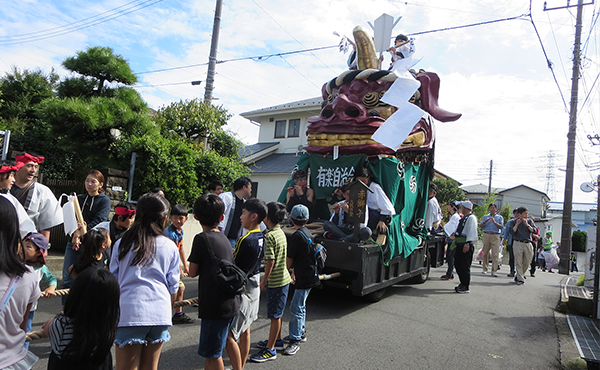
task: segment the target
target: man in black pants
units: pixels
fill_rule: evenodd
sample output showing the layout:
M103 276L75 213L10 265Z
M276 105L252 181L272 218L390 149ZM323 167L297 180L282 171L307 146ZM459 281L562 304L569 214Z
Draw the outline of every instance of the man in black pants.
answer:
M460 213L464 215L460 221L455 234L456 238L455 259L455 267L461 283L455 289L456 292L461 294L470 293L469 287L470 283L470 267L472 262L475 242L478 240L477 227L477 217L472 213L473 205L470 201L464 201L460 203Z

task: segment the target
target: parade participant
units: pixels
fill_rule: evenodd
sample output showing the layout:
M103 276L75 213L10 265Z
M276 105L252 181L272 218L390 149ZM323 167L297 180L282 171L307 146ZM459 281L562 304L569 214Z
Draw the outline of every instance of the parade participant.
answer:
M116 205L113 217L111 221L102 222L96 225L95 229L105 229L109 232L110 238L113 244L120 239L125 231L129 229L135 218L136 211L134 204L127 202L121 202ZM112 253L109 249L109 258Z
M437 187L434 183L430 183L428 193L428 199L426 211L425 222L425 226L427 230L433 234L435 234L442 220L443 216L442 212L436 197L437 191Z
M456 244L453 244L455 240L455 233L462 215L458 211L461 202L456 201L452 201L447 205L447 209L450 215L451 215L448 222L444 227L444 232L446 236L446 241L447 245L446 252L446 259L448 266L446 274L442 275L441 278L443 280L450 280L454 278L454 262L455 250Z
M239 349L241 356L241 368L243 369L249 354L251 342L250 335L250 326L258 317L260 290L260 263L264 254L265 239L260 229L260 225L267 215L267 208L263 200L256 199L251 199L243 204L243 209L240 218L242 227L249 231L237 241L235 250L233 254L235 263L239 267L248 275L248 280L245 293L241 294L240 310L236 318L231 326L230 333L234 340L239 341Z
M32 233L25 238L22 243L23 250L23 254L26 264L34 269L38 282L44 282L48 284L48 288L42 292L42 297L51 297L55 295L55 291L57 284L57 280L49 270L46 264L45 258L49 247L49 242L41 233ZM39 301L37 299L32 306L27 320L26 331L27 333L31 332L33 318ZM24 347L29 348L29 342L26 342Z
M283 353L286 355L295 355L299 349L299 343L306 340L305 332L306 312L306 300L312 288L321 284L317 273L315 257L312 251L311 245L313 237L309 230L304 226L309 218L309 209L302 205L297 205L292 210L290 214L290 218L295 230L289 240L287 258L287 268L291 270L291 278L295 288L294 294L290 303L289 342Z
M512 235L509 230L512 229L516 220L516 209L512 210L513 217L507 222L505 227L503 231L503 245L505 245L507 250L509 254L509 259L510 273L506 276L514 278L515 274L515 266L513 248L513 240Z
M216 195L221 195L219 194L223 193L223 184L218 180L214 180L209 183L208 188L209 192Z
M189 277L199 276L198 289L198 317L202 319L198 351L199 355L206 358L205 369L209 370L218 369L223 370L222 351L226 348L234 370L242 370L239 346L229 334L230 328L239 310L239 296L233 296L215 283L215 275L216 262L212 255L219 259L224 259L232 263L234 262L231 246L227 238L218 228L219 222L223 219L224 205L221 199L213 194L207 194L199 198L194 205L194 217L200 222L203 232L196 235L194 239L190 256Z
M472 263L475 242L478 240L477 227L477 217L472 213L473 205L470 201L461 201L459 212L463 215L457 227L455 234L455 240L456 244L455 253L455 267L461 283L454 289L459 294L470 293L470 267Z
M82 243L82 250L78 261L69 268L70 276L74 279L85 270L89 268L99 268L104 269L108 268L109 258L107 258L106 252L111 246L112 242L109 234L106 229L92 229L84 235Z
M51 349L47 370L113 370L111 350L115 338L117 323L119 319L119 286L116 278L108 271L104 269L87 269L80 274L73 284L63 312L45 323L42 328L50 340Z
M10 190L11 194L17 198L24 208L38 231L48 239L50 238L50 229L55 226L59 225L63 222L62 211L56 198L50 189L46 186L34 181L36 175L40 164L44 161L44 157L35 156L28 153L24 153L15 157L18 169L15 174L15 182Z
M0 195L7 199L14 206L18 216L20 234L21 238L25 238L29 233L38 232L33 222L19 201L9 192L15 181L15 174L18 168L18 167L11 162L7 161L2 161L0 164Z
M266 246L265 249L265 271L263 279L260 285L261 291L267 288L267 316L270 320L270 328L268 340L258 341L257 346L262 349L265 348L270 352L262 351L249 357L250 360L256 362L264 362L271 359L271 354L276 353L276 349L283 350L284 343L281 337L282 317L285 309L291 278L286 267L287 245L287 239L279 224L282 222L286 214L286 210L283 204L276 202L272 202L267 205L268 213L264 221L268 228L265 233Z
M169 202L162 196L150 193L142 196L138 201L136 218L131 227L114 246L109 269L118 279L120 290L120 316L115 339L117 370L138 369L142 363L144 369L157 369L162 345L171 338L167 329L172 325L171 316L172 303L178 289L180 276L179 255L176 245L163 234L169 211Z
M188 209L184 206L179 204L172 207L170 216L171 224L165 229L164 234L175 243L178 249L180 258L181 276L179 283L179 288L174 301L182 301L184 296L185 286L182 280L183 277L189 275L189 270L186 262L184 249L183 246L183 232L182 228L188 218ZM173 324L185 324L192 323L195 321L183 312L183 307L177 307L172 318Z
M352 241L354 230L354 224L350 223L347 218L348 207L348 203L350 196L350 191L349 184L345 184L340 189L345 200L336 203L333 207L333 212L329 220L324 222L323 226L326 232L328 232L327 237L330 237L335 240ZM359 225L358 240L368 240L372 234L371 229L367 228L369 214L365 211L365 221Z
M38 357L27 350L24 345L26 338L25 329L30 310L33 304L40 296L39 282L32 269L24 264L23 260L18 254L20 237L18 219L15 208L5 197L0 197L0 249L0 295L1 299L0 304L0 348L0 368L29 369L37 362Z
M224 219L220 222L219 227L220 229L228 238L232 247L235 248L237 239L242 235L243 229L241 225L240 218L242 211L242 207L245 201L245 198L251 197L252 186L251 181L248 177L242 176L234 181L232 192L224 192L218 196L223 200L225 206Z
M104 193L103 184L104 186L104 177L100 171L96 170L91 170L86 177L85 182L86 194L81 194L77 195L84 221L88 229L92 229L102 222L107 221L111 206L110 200ZM73 234L70 242L66 244L63 266L63 283L62 288L65 289L69 288L73 280L69 272L69 267L75 263L79 258L80 253L79 249L81 244L81 224L79 228ZM67 296L61 296L62 302L65 303Z
M387 226L388 220L391 216L395 215L395 210L393 205L379 184L371 181L368 168L364 167L359 167L355 173L355 179L360 180L365 184L370 187L373 192L367 192L367 206L369 210L369 221L367 225L373 232L386 233L388 228Z
M313 205L314 195L314 190L309 188L308 187L308 182L306 170L298 169L293 172L292 177L293 182L294 180L294 185L286 189L288 192L286 196L286 208L289 213L293 207L298 204L302 204L311 209Z
M504 223L503 217L497 213L497 206L493 203L488 206L489 214L484 216L480 225L484 234L482 260L483 272L482 270L483 275L488 273L489 257L488 257L491 250L492 268L491 276L498 277L497 273L499 262L498 264L499 250L501 240L501 236Z
M513 240L513 251L515 256L516 272L515 281L517 285L522 285L525 283L524 279L524 275L533 257L532 234L537 230L533 220L528 218L528 209L524 206L516 208L516 220L513 227L510 230Z

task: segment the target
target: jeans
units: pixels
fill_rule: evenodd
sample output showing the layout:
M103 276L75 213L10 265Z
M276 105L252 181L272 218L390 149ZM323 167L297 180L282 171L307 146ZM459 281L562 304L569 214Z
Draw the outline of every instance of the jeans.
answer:
M289 325L289 332L290 338L295 340L300 341L302 335L305 331L306 307L306 300L311 290L311 288L307 289L296 289L290 304L290 313L291 313Z
M347 227L339 227L334 223L330 221L325 221L323 225L324 229L329 232L333 235L335 239L345 241L351 241L353 236L354 230ZM371 236L371 228L363 227L359 229L358 238L360 240L368 240Z
M446 258L448 266L447 271L445 275L450 278L454 277L454 264L456 248L451 250L450 249L450 243L447 248L446 253Z
M26 333L30 333L32 328L32 321L35 313L35 309L34 311L30 311L28 317L26 325ZM26 341L24 345L25 347L25 348L29 349L30 342L28 342Z
M230 243L233 250L235 250L237 241L237 239L228 239Z
M68 242L66 246L64 259L63 270L62 274L63 280L62 289L66 289L71 287L73 280L69 273L69 267L76 263L79 260L80 250L76 251L72 249L73 245L71 242ZM61 296L62 305L64 306L68 295Z

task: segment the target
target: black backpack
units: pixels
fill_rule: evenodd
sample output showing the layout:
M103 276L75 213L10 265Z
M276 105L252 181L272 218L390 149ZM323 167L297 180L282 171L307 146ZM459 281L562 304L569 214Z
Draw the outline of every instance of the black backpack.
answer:
M314 240L308 237L305 233L300 230L298 230L304 237L309 245L309 249L314 256L317 269L317 272L321 273L325 265L327 257L327 252L326 248L322 245L318 243L314 242Z
M213 275L218 286L226 292L233 296L241 294L245 292L249 274L245 273L241 268L226 259L220 259L216 257L209 242L207 244L207 249L213 261Z

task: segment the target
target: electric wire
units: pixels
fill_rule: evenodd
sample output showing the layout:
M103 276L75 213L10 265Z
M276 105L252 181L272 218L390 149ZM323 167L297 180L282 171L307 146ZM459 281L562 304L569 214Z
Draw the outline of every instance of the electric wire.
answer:
M306 76L302 73L290 63L282 56L279 57L293 69L318 89L321 88L313 82Z

